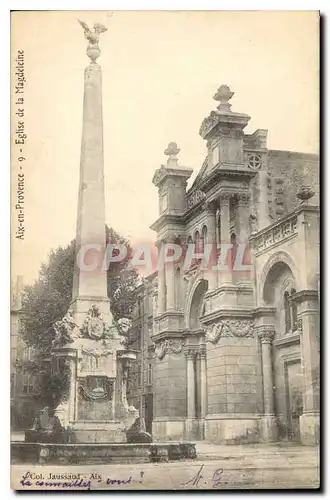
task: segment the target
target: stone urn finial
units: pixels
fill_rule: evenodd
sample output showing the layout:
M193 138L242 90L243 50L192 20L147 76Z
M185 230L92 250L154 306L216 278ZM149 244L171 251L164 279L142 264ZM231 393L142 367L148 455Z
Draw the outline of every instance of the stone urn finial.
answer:
M228 101L233 97L234 93L230 89L228 85L221 85L218 89L216 93L213 97L214 100L219 101L220 101L220 105L216 108L220 111L230 111L231 105Z
M178 160L177 156L180 151L180 150L175 142L170 142L164 152L164 154L168 156L167 165L170 167L174 168L178 165Z
M179 154L180 150L175 142L170 142L164 152L164 154L170 157L175 157Z
M297 198L301 200L301 203L305 203L307 204L309 199L311 199L315 194L315 192L308 186L302 186L300 190L297 194Z

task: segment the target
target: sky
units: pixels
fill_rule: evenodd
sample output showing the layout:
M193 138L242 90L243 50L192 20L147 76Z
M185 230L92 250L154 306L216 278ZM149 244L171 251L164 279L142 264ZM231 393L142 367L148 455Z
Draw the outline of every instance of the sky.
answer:
M41 263L46 261L50 250L60 245L65 246L75 237L82 124L84 70L89 61L86 55L87 44L77 17L91 26L96 22L104 23L109 29L100 38L101 56L98 61L103 72L104 167L105 173L106 223L134 243L155 241L156 234L148 228L158 218L158 192L152 181L154 171L167 160L163 152L170 141L176 141L181 149L179 163L194 169L191 184L206 156L206 143L199 135L200 123L218 104L212 98L220 84L228 84L235 93L231 102L233 111L250 114L251 120L245 131L250 133L259 128L268 129L268 148L313 153L318 152L318 15L314 12L255 11L247 12L119 12L17 12L12 15L12 64L19 50L24 50L25 75L24 104L24 126L28 136L24 145L25 215L25 240L16 239L17 217L15 205L19 167L17 146L12 145L12 275L22 274L26 283L31 283L37 278ZM12 131L18 121L12 110ZM13 100L15 79L12 75Z

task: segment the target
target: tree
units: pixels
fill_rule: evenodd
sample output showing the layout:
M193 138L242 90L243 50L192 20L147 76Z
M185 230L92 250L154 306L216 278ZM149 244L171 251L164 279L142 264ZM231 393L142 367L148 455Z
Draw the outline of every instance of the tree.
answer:
M48 264L42 264L38 280L32 285L25 287L22 299L23 312L22 319L22 333L27 344L35 348L36 355L34 364L30 368L31 372L38 372L40 376L41 392L43 399L48 405L56 402L65 389L67 382L67 373L64 369L61 377L56 376L51 373L50 364L52 341L56 335L53 326L55 321L63 318L69 307L72 297L72 289L75 253L75 239L66 247L60 247L50 252ZM135 291L140 282L139 276L135 269L128 269L128 263L132 253L132 249L128 241L106 225L106 242L124 244L128 250L125 259L120 262L111 263L107 272L108 293L111 303L111 311L115 321L122 317L131 317L136 300L136 295Z

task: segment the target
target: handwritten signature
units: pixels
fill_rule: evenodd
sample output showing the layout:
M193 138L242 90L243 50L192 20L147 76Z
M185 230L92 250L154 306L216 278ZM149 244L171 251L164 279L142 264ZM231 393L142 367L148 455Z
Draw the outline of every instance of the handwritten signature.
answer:
M185 483L182 483L181 486L188 486L188 485L197 487L198 488L202 486L204 481L204 485L208 483L209 478L205 475L205 470L203 475L204 465L204 463L200 468L195 476L193 476L190 480ZM217 488L219 485L226 484L222 479L223 471L222 467L214 471L211 478L212 486L213 488ZM204 478L204 480L201 485L200 483Z

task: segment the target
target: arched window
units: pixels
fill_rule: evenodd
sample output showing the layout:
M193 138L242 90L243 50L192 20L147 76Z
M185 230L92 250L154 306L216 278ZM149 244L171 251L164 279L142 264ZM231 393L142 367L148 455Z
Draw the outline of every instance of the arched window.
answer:
M220 244L221 244L221 219L220 210L218 209L216 213L216 236L217 242L216 240L217 245Z
M195 253L199 253L200 249L200 236L199 231L196 231L195 234Z
M232 233L230 238L230 242L232 246L231 251L231 269L235 268L234 267L236 256L237 247L236 244L236 234L234 233Z
M200 251L203 252L204 252L205 245L207 242L207 226L205 225L202 230L201 245Z
M298 319L297 314L297 306L295 300L294 301L292 297L290 297L291 310L292 320L292 329L294 332L297 328L297 323ZM296 292L296 290L295 289L291 289L291 293L290 294L291 296L295 294Z
M284 293L284 305L285 325L285 333L286 333L290 332L291 328L291 314L290 310L289 293L290 292L286 291Z
M231 196L229 200L229 215L230 223L231 227L233 227L237 228L238 216L238 201L237 196L233 195L235 196Z

